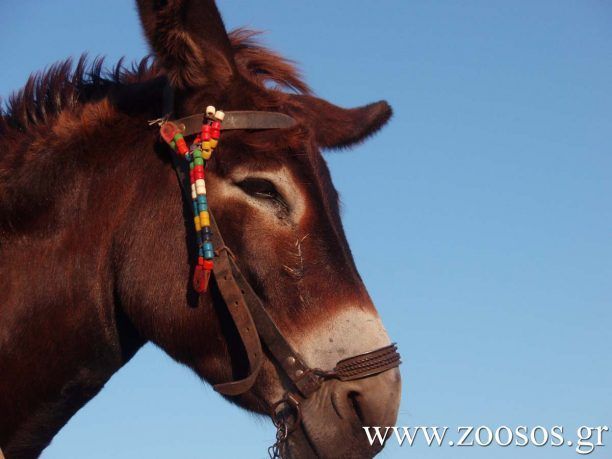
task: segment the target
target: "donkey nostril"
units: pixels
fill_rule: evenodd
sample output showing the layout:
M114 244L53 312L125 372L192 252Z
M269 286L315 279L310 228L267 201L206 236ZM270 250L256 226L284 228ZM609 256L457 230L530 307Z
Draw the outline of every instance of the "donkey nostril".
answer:
M365 420L361 405L360 404L360 399L361 397L359 393L355 391L350 391L347 396L349 404L357 416L362 425L365 425Z

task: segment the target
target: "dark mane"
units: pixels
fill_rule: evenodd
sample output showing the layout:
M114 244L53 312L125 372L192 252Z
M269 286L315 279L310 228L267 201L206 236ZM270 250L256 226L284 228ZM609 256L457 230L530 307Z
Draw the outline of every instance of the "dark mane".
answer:
M104 70L104 57L98 57L89 62L84 53L74 66L72 58L55 63L46 70L33 73L28 79L24 87L10 96L5 107L0 107L0 132L10 128L25 130L30 126L44 124L63 111L75 109L81 104L102 99L106 96L111 88L144 82L160 75L163 71L152 56L148 56L128 67L124 66L123 58L110 70ZM239 71L244 77L263 88L267 88L270 82L276 84L278 88L305 94L310 93L310 89L304 82L292 62L256 42L254 38L259 32L241 28L229 33Z

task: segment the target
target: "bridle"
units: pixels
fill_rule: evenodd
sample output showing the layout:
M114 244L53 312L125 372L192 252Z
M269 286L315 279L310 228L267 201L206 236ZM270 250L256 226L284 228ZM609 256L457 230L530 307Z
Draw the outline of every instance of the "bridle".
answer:
M281 457L288 435L301 424L301 402L317 392L325 380L336 379L342 381L349 381L373 376L399 366L400 357L395 344L348 358L339 361L331 371L310 367L284 336L239 268L235 257L225 242L214 218L210 213L211 238L215 251L213 274L218 289L233 320L247 355L249 366L249 373L245 378L215 385L213 389L227 396L237 396L251 390L261 369L264 358L262 341L269 354L291 382L291 388L287 390L282 398L274 404L270 413L277 430L277 442L268 450L272 458ZM277 112L255 111L227 111L220 130L239 129L278 129L292 127L297 123L291 116ZM189 202L190 196L189 172L185 163L172 153L172 160L184 198ZM202 113L171 121L180 128L185 137L196 134L199 130L203 119L206 115Z

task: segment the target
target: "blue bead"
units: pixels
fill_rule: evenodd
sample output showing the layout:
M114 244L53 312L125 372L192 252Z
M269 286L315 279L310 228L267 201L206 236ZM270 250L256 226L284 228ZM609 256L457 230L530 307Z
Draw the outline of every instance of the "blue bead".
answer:
M213 247L212 242L208 241L204 241L202 245L203 249L206 251L212 251L213 249Z
M208 209L207 200L205 195L198 195L197 197L197 201L198 207L200 211L207 211Z
M202 247L200 246L198 250L198 256L200 257L204 257L204 251Z
M205 251L204 252L204 258L209 260L214 259L214 252L211 250L207 250Z
M192 202L193 208L193 210L195 215L199 215L198 205L199 204L195 201Z

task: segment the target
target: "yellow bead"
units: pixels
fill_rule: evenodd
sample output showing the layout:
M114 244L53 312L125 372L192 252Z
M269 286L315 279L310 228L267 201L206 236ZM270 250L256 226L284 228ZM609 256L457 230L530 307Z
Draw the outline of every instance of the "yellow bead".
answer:
M218 144L218 140L216 139L212 139L211 137L210 144L210 145L212 149L216 148Z
M212 150L210 149L206 150L202 150L202 157L206 160L210 159L210 158L212 154Z
M211 149L211 145L210 141L203 141L201 147L203 150L207 150Z
M200 217L198 216L196 216L194 217L195 229L198 233L201 229Z
M199 215L199 221L201 224L201 226L210 226L210 220L209 213L206 211L202 211Z

